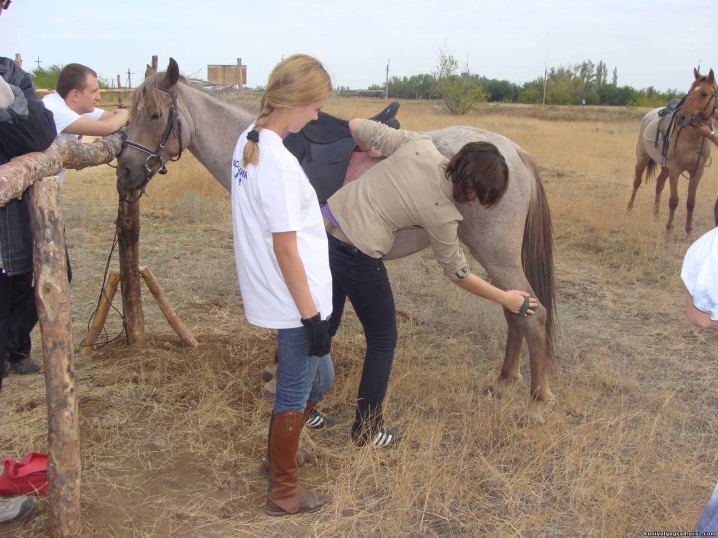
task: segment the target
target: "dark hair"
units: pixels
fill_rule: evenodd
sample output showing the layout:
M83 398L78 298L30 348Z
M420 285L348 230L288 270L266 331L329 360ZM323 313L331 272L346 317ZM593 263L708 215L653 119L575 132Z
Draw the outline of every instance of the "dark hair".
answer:
M84 90L87 84L87 75L91 75L97 79L97 73L90 68L80 64L72 63L63 67L59 75L55 88L57 92L64 100L72 89L76 89L80 91Z
M485 207L491 207L500 201L508 186L509 176L508 167L504 158L495 145L487 142L470 142L463 146L454 156L446 166L445 176L452 183L454 199L458 202L465 202L470 201L468 194L471 190L475 191L477 200Z

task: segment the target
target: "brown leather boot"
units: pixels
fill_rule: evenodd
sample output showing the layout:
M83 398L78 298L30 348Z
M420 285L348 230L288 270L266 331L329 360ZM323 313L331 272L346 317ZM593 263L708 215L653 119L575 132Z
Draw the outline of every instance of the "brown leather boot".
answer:
M267 453L260 462L259 471L262 476L269 478L270 476L270 460L269 447L271 436L271 432L273 416L270 419L270 427L269 432ZM309 457L309 453L304 449L298 447L296 456L297 466L300 467L305 464ZM309 417L317 402L307 401L303 416L303 424L306 424Z
M303 413L296 411L284 411L274 416L270 436L270 453L271 465L268 496L264 509L269 516L279 516L298 513L314 512L331 501L331 496L324 494L305 490L298 485L297 481L298 469L296 457L303 421Z

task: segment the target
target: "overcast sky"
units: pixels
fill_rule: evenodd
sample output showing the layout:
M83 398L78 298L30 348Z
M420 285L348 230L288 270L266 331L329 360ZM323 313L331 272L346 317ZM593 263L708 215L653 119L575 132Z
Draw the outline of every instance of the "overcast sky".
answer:
M176 59L184 75L206 79L206 64L236 64L239 57L248 68L248 86L265 85L269 71L282 57L299 51L314 55L326 65L336 85L358 89L385 82L387 63L390 77L435 72L440 49L446 49L473 73L520 84L543 76L544 67L566 66L588 60L606 62L610 80L614 67L618 69L618 83L639 89L652 86L662 91L669 89L687 90L693 80L693 68L700 64L702 73L718 66L718 2L714 0L618 0L589 1L573 0L390 0L378 1L330 0L125 0L117 2L76 0L15 0L0 18L0 55L22 54L26 71L34 68L38 58L44 66L77 62L95 69L101 77L115 81L119 73L125 85L129 68L134 87L141 81L152 55L158 55L161 70L165 68L170 56Z

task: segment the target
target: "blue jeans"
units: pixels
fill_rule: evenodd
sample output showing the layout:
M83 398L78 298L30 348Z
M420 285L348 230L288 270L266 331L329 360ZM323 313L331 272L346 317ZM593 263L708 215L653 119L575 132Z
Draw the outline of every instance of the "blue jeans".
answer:
M279 358L273 414L291 410L303 412L308 401L319 401L332 384L334 379L334 371L330 353L322 357L307 357L308 341L304 327L288 329L279 329L277 337Z
M714 532L718 531L718 483L713 491L711 496L693 532Z
M329 259L333 282L333 312L330 322L330 334L334 336L340 324L346 298L349 299L363 327L366 341L366 350L358 394L353 433L363 430L373 433L383 426L382 407L388 386L397 338L396 314L393 294L386 270L382 260L365 255L356 248L329 235Z

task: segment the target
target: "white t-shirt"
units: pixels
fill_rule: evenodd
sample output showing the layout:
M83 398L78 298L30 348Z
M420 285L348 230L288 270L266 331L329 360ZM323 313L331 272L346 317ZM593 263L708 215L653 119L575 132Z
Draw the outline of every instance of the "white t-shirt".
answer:
M88 118L94 120L98 120L104 112L102 109L96 108L91 112L80 115L69 108L62 97L57 93L50 93L43 97L43 102L46 108L53 113L57 134L56 140L61 142L68 141L81 141L82 135L71 134L61 132L78 119L82 117ZM58 175L58 180L61 186L67 169L63 168Z
M696 308L709 314L712 321L718 321L718 226L702 236L691 245L685 255L681 273L681 277L688 291L693 298L693 303Z
M273 233L296 231L299 254L303 262L312 296L323 320L332 313L332 283L328 257L328 242L316 194L307 177L296 159L284 146L280 136L267 128L260 131L258 164L241 168L242 156L250 126L239 138L233 155L231 185L232 215L237 270L246 318L252 324L263 328L280 329L301 327L301 316L284 280L273 249Z

